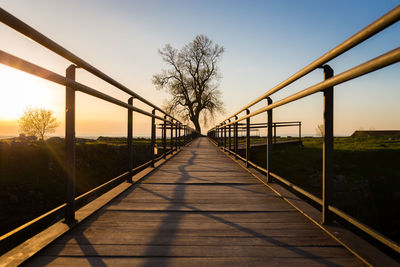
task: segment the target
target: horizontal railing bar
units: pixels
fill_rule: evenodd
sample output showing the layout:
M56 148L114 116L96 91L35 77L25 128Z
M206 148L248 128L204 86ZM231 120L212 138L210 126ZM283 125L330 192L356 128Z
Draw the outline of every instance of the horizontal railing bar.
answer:
M272 127L278 127L276 128L283 127L297 127L300 125L296 124L285 124L281 125L277 125ZM260 125L258 126L252 126L248 128L253 129L257 129L264 128L268 128L268 126L266 125ZM247 127L238 127L239 130L243 129L247 129ZM224 128L226 127L222 127L220 128Z
M329 210L342 219L374 238L392 249L400 254L400 247L398 243L383 235L366 225L344 212L339 209L335 207L330 205ZM269 174L276 179L284 184L289 187L318 204L322 207L322 200L314 195L301 188L297 186L285 179L274 173L270 172ZM249 164L260 171L266 174L267 170L250 161L249 160ZM234 152L226 148L222 147L223 150L228 151L242 161L246 162L246 159L242 157Z
M75 201L78 203L85 201L91 197L97 194L103 190L107 190L109 188L107 187L113 186L113 184L125 181L127 176L131 174L128 172L126 172L122 174L98 186L85 193L80 195L75 198Z
M273 123L273 127L279 127L294 126L298 126L302 124L297 123L283 124L285 123L279 124L277 124ZM250 124L252 128L264 128L269 125L267 124L269 123L252 123ZM246 124L242 123L238 123L238 129L247 129L247 128ZM224 125L218 126L219 129L223 129L228 126L230 125L228 124L226 125ZM208 131L215 130L215 127L211 129Z
M283 124L290 124L299 125L297 124L301 123L301 121L296 121L292 122L273 122L272 124L276 125ZM268 123L250 123L250 125L268 125Z
M146 104L159 111L173 119L179 122L178 120L158 107L139 95L120 83L110 77L63 47L25 23L6 11L0 7L0 21L12 28L23 35L29 38L45 47L64 58L74 63L78 66L86 70L96 76L121 90Z
M53 222L62 219L64 215L64 211L67 203L61 205L20 226L1 236L0 237L0 254L3 254L11 248L19 244L23 240L32 236L35 235L34 231L39 231L44 228L43 223L46 222L52 223Z
M329 205L328 209L339 217L343 219L357 228L361 230L392 249L398 253L400 253L400 248L399 244L387 237L383 235L366 225L349 215L337 208Z
M320 205L322 205L322 200L319 198L310 193L303 189L297 186L285 179L272 172L269 172L269 174L278 180L294 190L307 197L313 201ZM248 161L249 164L260 171L267 174L267 170L256 164L250 161ZM246 162L246 159L242 157L238 154L226 148L222 147L223 150L230 151L230 153L237 157L241 160L245 162Z
M227 126L259 114L269 110L289 103L300 99L325 89L342 83L353 79L385 67L400 61L400 47L395 49L373 59L359 65L355 67L314 85L310 87L267 106L259 109L232 122L224 124L224 126Z
M340 44L316 60L273 88L256 99L232 115L226 118L223 122L226 121L244 111L254 105L263 100L267 97L287 86L319 67L347 51L366 40L372 36L393 24L397 22L400 18L400 5L390 11L367 26L363 29Z
M64 203L59 206L32 220L5 234L0 237L0 251L5 252L10 245L14 246L16 244L27 235L29 235L34 227L40 228L42 224L46 221L53 222L53 221L62 219L66 205L66 203ZM126 180L126 176L133 173L126 172L94 188L87 192L74 198L79 207L85 205L88 200L89 199L107 189L115 184L122 182ZM144 169L150 165L151 161L150 161L136 167L132 170L134 174L139 172ZM168 151L155 159L156 162L162 159L164 154L167 155L172 154L175 150L168 150Z
M297 186L285 179L274 173L270 172L269 174L273 177L279 181L283 183L289 187L310 199L316 203L320 205L322 205L322 199L319 198L305 190Z
M55 83L63 85L104 100L106 101L148 116L156 118L160 120L170 122L162 117L155 115L151 113L130 105L122 101L117 99L70 79L39 66L0 50L0 63L31 74L38 77L48 80Z

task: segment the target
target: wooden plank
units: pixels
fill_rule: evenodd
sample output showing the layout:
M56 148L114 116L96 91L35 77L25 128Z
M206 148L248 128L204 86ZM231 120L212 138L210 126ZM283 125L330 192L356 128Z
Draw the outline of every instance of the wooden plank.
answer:
M255 184L247 184L238 186L234 184L212 184L214 185L204 184L205 185L199 184L192 185L186 184L139 184L135 190L136 191L140 191L137 189L160 191L202 191L208 193L230 190L231 193L235 193L241 190L246 190L250 192L259 192L263 194L274 194L270 191L267 191L265 187L261 185Z
M239 210L256 211L277 211L281 210L288 211L292 209L284 203L272 203L267 206L260 204L243 204L239 206L234 204L222 204L218 203L208 204L200 204L194 203L185 205L169 203L144 203L140 205L132 205L132 203L128 203L122 202L123 203L113 204L105 208L106 210L110 209L125 210L134 211L138 210L143 211L141 210L155 211L159 210L172 211L235 211Z
M171 161L144 178L141 183L137 184L119 196L100 211L54 242L35 257L30 260L28 265L86 265L152 265L228 266L303 265L318 266L335 265L358 266L363 264L341 246L270 190L258 183L256 179L223 155L203 137L194 142Z
M216 218L225 221L236 223L248 222L271 223L280 223L284 222L301 223L305 223L309 221L303 216L299 216L298 212L292 210L284 212L280 211L276 212L210 212L170 212L158 211L154 212L140 211L130 211L126 212L109 210L107 211L102 211L93 216L92 216L85 220L82 224L89 224L113 222L118 223L150 222L156 222L179 221L180 223L191 222L196 222L200 223L205 222L214 222Z
M52 266L188 266L195 267L224 266L228 267L235 266L321 266L366 266L353 258L346 257L342 258L328 258L326 259L299 257L300 258L270 257L188 257L183 258L181 257L123 257L62 257L41 256L29 262L29 266L41 266L49 264Z
M327 236L299 236L293 237L283 236L278 236L267 238L249 237L243 236L239 237L235 236L225 236L221 238L220 236L187 236L183 234L160 235L156 237L148 235L144 235L139 233L136 235L122 236L122 239L116 238L111 239L112 243L121 245L125 244L138 245L166 245L170 246L181 245L201 246L205 245L224 246L261 246L265 247L276 246L277 243L285 244L287 246L337 246L338 244L334 240ZM108 235L68 234L54 242L58 244L94 244L92 245L111 244L110 239Z
M266 248L262 246L215 246L177 246L133 245L128 244L122 245L113 245L73 244L54 244L44 251L41 255L52 256L100 256L113 257L117 256L140 257L162 257L169 256L175 257L179 256L192 257L282 257L288 258L289 257L325 258L326 257L333 258L338 257L340 258L352 255L347 250L342 247L303 247L283 246L279 245Z

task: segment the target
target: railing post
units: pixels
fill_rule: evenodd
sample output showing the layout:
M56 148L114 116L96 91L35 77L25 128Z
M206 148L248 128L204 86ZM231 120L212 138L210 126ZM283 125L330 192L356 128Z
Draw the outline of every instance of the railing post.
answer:
M71 224L75 222L75 191L76 169L75 141L75 89L66 86L66 95L65 124L66 122L65 131L65 140L66 162L67 193L66 207L65 216L65 221L67 224ZM76 65L70 65L66 70L66 78L73 80L75 80L75 75Z
M154 167L155 157L155 144L156 130L155 117L152 117L151 122L151 145L152 153L151 167ZM156 109L153 109L152 111L152 115L155 115Z
M226 124L224 121L223 131L224 129L223 134L223 146L226 150L226 143L227 145L226 139L226 135L227 137L226 132L226 128L225 124Z
M238 159L237 155L238 151L238 123L237 121L234 125L234 145L235 159ZM235 120L239 119L237 118L239 117L235 116Z
M221 122L220 129L220 147L223 147L223 125Z
M163 158L166 159L166 152L167 154L166 145L166 138L167 130L166 132L167 125L166 120L167 116L164 116L163 131L163 147L164 153Z
M129 175L127 179L127 182L132 182L132 178L133 174L132 171L134 167L133 160L133 134L133 111L130 109L128 109L127 120L128 118L127 127L127 136L128 156L128 170L130 174ZM131 105L133 104L133 97L128 98L128 104Z
M301 122L299 122L299 140L301 143Z
M272 142L272 138L273 118L273 110L271 109L267 111L267 124L268 122L267 129L267 158L266 167L267 171L266 176L266 181L267 183L271 182L270 171L271 173L271 160ZM267 97L267 105L271 105L273 101L272 100L270 97Z
M276 123L273 123L274 133L274 144L276 144L277 143L276 138Z
M220 141L220 146L222 149L223 145L223 123L221 123L219 128L220 130L220 139L219 137Z
M217 139L218 143L218 146L222 146L222 132L221 123L218 127L218 141Z
M181 144L181 129L182 125L180 123L179 126L179 148L180 150L182 145Z
M183 138L184 136L183 146L187 145L186 144L186 129L187 131L186 126L185 124L183 127Z
M249 167L250 148L250 118L247 118L246 121L246 167ZM250 110L248 109L246 109L246 115L250 114Z
M175 150L178 151L178 122L176 122L175 129Z
M225 124L224 129L224 146L226 150L228 147L228 128ZM226 122L225 123L226 125Z
M173 136L173 127L174 129L173 124L173 119L171 119L171 138L170 142L171 152L172 154L174 149L173 146L173 139L174 141Z
M231 123L228 127L229 134L228 136L229 140L228 138L229 151L228 149L229 154L231 154ZM229 120L229 124L231 122L230 118Z
M218 125L216 125L215 128L215 139L217 143L217 146L219 146L219 142L218 129Z
M220 128L220 145L222 149L223 146L223 123L221 123Z
M323 166L322 189L322 199L323 203L322 210L322 224L327 224L332 221L332 217L329 211L329 207L332 203L332 191L333 169L333 87L329 87L324 90L324 120L323 153ZM324 73L324 81L332 77L334 73L332 68L328 65L323 65Z

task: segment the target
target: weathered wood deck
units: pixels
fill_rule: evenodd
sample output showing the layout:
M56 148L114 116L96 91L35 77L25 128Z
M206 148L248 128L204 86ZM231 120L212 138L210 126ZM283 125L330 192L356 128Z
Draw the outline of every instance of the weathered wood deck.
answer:
M80 266L84 265L101 266L109 265L150 266L180 265L201 266L267 266L271 265L322 266L332 265L355 266L364 264L291 206L280 198L230 159L224 155L205 138L200 138L160 168L146 177L143 181L125 192L65 235L59 238L26 263L28 265L69 265Z

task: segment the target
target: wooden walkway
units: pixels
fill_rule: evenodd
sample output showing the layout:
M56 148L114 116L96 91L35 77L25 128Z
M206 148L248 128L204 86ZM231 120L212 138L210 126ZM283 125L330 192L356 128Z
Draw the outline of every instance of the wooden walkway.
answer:
M138 266L268 266L272 265L319 266L360 266L364 264L291 206L280 198L221 152L205 138L199 138L171 160L149 175L140 183L128 190L69 232L55 241L27 262L26 265L45 265L102 266L115 265Z

